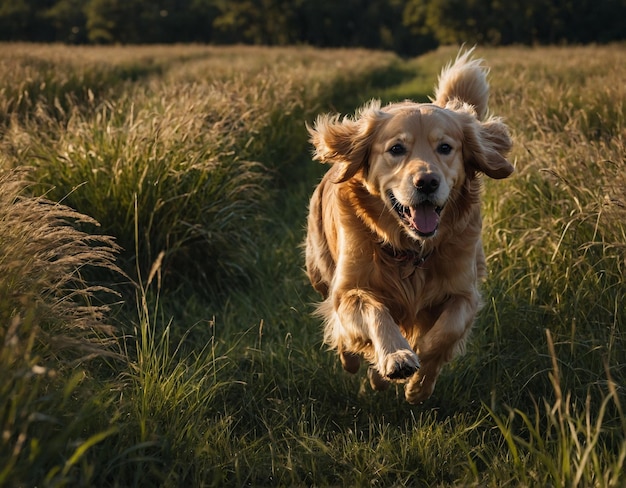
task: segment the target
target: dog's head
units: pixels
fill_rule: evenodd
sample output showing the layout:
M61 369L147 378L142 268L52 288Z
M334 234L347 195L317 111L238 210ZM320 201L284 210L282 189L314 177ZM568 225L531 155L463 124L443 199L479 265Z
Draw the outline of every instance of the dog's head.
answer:
M512 145L506 126L498 118L479 119L475 107L485 114L488 91L483 70L475 62L463 59L465 72L455 64L441 75L436 101L430 105L407 102L392 104L382 108L377 100L360 109L354 118L341 119L336 116L321 116L310 130L317 160L337 164L335 181L339 183L355 178L361 181L370 194L378 196L408 234L415 239L426 239L435 235L448 207L454 205L454 200L479 173L498 179L508 177L513 171L513 167L505 158ZM446 81L454 69L457 75ZM461 93L467 100L458 99Z

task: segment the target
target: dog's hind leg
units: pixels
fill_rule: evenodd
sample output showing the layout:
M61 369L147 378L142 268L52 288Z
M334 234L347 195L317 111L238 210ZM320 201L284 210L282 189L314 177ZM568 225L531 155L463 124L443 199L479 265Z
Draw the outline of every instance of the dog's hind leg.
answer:
M370 366L367 373L370 384L373 390L379 391L383 391L388 389L390 385L390 382L381 376L377 369L374 367Z
M350 373L355 374L359 370L361 361L360 355L344 350L340 345L339 351L340 359L344 370Z

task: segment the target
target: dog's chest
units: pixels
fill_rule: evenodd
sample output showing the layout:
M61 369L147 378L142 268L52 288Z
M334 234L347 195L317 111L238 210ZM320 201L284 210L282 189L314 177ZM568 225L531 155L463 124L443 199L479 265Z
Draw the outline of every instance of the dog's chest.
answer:
M441 297L438 291L440 287L435 284L431 287L429 283L433 281L432 276L434 262L427 261L416 264L412 262L398 263L391 267L386 268L381 281L382 286L381 290L385 304L394 318L399 323L412 322L422 309L430 307L434 304L445 299L445 294Z

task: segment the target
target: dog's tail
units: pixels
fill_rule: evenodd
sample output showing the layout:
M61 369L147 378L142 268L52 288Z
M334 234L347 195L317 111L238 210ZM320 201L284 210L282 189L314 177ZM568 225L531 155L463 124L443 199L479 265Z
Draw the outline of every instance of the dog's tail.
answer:
M473 106L479 119L484 119L488 111L489 87L487 80L488 69L484 65L482 59L471 59L474 47L464 52L461 48L454 62L449 63L441 72L435 92L434 104L444 107L451 101L462 102Z

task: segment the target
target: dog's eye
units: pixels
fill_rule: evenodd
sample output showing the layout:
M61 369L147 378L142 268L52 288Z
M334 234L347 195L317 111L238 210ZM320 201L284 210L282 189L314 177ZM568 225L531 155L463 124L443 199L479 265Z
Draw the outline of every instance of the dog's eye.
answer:
M404 146L400 144L394 144L389 150L388 152L395 156L400 156L405 154L406 150Z
M452 151L452 146L446 143L442 143L437 146L437 151L439 154L446 155L450 154Z

